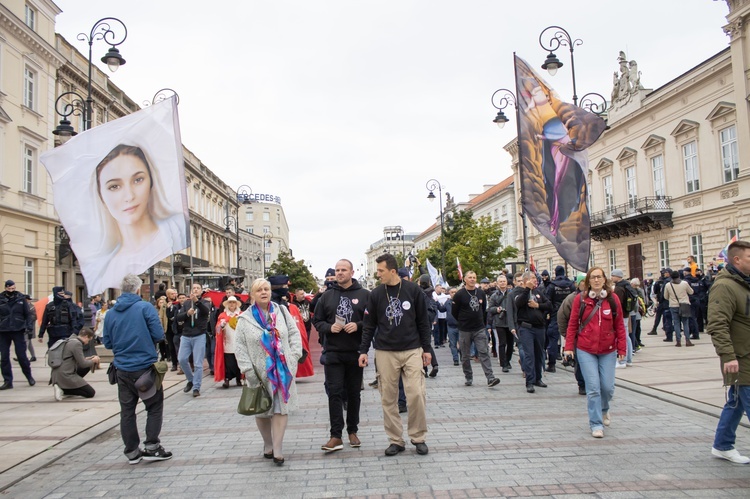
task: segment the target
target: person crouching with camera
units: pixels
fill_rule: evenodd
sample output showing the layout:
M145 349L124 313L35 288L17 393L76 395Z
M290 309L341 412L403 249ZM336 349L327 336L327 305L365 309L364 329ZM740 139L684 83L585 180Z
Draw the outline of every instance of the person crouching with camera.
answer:
M609 412L614 389L616 360L623 360L626 353L626 332L624 327L622 307L618 298L612 291L613 287L611 283L606 277L603 268L593 267L588 272L584 281L584 290L576 296L573 302L567 330L564 355L575 359L579 365L585 381L590 429L594 438L604 438L604 426L609 426L611 419Z

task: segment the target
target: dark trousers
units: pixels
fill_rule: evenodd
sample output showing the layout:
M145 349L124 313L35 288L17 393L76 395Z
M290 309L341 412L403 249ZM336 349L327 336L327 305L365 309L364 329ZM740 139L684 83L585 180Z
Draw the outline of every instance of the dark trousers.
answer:
M583 376L581 370L580 365L577 361L575 367L575 376L577 383L579 387L585 389L585 380Z
M168 347L169 359L173 367L176 368L178 363L177 356L177 352L178 350L175 341L176 338L173 332L169 331L165 334Z
M560 335L557 321L556 319L550 321L546 331L547 347L546 349L547 353L547 361L550 366L555 366L557 358L560 352Z
M343 397L346 397L347 404L346 419L346 427L348 435L358 433L358 428L361 399L360 394L363 375L363 369L358 364L359 352L337 352L327 351L324 371L329 403L329 415L331 426L331 438L341 438L344 427L343 403Z
M447 340L448 336L447 319L437 319L437 323L439 331L440 345L444 345Z
M121 409L120 426L121 435L125 446L124 454L129 458L137 456L139 451L140 439L137 426L136 408L139 398L135 383L140 376L153 367L132 372L117 370L118 394ZM157 449L160 443L159 435L162 427L164 399L163 390L159 389L154 396L144 402L147 414L145 447L149 449Z
M544 351L545 327L537 327L519 326L519 341L524 352L522 359L522 367L526 376L525 380L527 385L542 381L542 371L544 360Z
M674 330L674 326L672 320L672 315L668 305L668 301L664 301L662 306L661 304L658 309L663 309L662 315L663 321L663 327L666 335L666 339L672 341Z
M94 388L87 384L83 387L71 389L61 389L65 395L69 395L80 396L86 398L92 398L95 396L95 392Z
M435 346L440 346L441 342L440 341L440 332L439 327L437 321L432 325L432 331L431 329L433 340L434 347Z
M209 370L212 371L214 370L214 359L215 341L215 336L207 334L206 337L206 343L205 358L208 360Z
M703 331L702 317L700 317L700 323L699 321L699 317L701 314L698 301L691 301L691 317L689 323L689 328L690 336L695 339L699 339L699 333Z
M10 351L11 341L14 345L15 353L23 373L27 379L31 377L31 371L30 364L26 352L27 348L25 330L11 332L0 332L0 368L4 382L12 384L13 376L10 355Z
M509 328L505 327L496 327L494 330L497 343L496 349L500 365L503 367L509 366L512 358L514 346L514 337Z

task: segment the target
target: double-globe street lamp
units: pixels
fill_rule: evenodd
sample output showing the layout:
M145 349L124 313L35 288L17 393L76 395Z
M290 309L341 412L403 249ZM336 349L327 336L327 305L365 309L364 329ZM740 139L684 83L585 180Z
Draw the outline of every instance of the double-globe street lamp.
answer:
M434 201L435 197L434 190L438 190L440 217L441 239L441 273L444 279L445 273L445 241L444 220L444 216L442 198L442 186L438 180L434 179L427 180L426 187L429 192L427 197L430 201Z
M127 37L127 28L121 20L113 17L107 17L101 19L94 24L89 33L78 33L77 40L85 41L89 44L88 63L87 94L86 99L74 91L63 92L55 101L55 110L62 119L53 132L63 143L77 134L68 118L72 115L83 115L84 119L83 127L84 131L89 130L92 124L93 99L92 94L92 73L93 69L92 52L93 43L97 40L103 40L110 45L110 49L100 60L108 65L109 70L113 72L126 63L116 47L124 42ZM66 101L68 97L72 98L71 102ZM122 31L122 37L117 36Z

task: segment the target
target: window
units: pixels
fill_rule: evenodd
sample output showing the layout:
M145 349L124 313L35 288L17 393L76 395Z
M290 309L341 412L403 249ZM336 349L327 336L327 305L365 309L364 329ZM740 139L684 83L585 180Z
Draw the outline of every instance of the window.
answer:
M263 233L265 234L270 233L270 226L263 226Z
M499 211L496 207L494 210L494 219L495 221L499 220Z
M34 296L34 291L33 287L34 279L34 261L30 259L25 259L24 270L25 294L30 296Z
M692 141L682 146L683 156L685 171L686 187L687 193L697 192L700 188L698 174L698 168L697 145L695 141Z
M246 221L254 221L254 215L252 211L247 211L246 214Z
M34 184L34 172L35 154L35 150L28 145L24 145L23 164L23 181L22 188L25 193L33 194Z
M604 195L605 207L607 211L612 211L614 204L613 193L612 176L610 175L603 178Z
M664 172L664 162L663 155L659 155L651 158L651 163L653 179L654 195L658 198L662 198L666 196Z
M35 231L25 230L24 241L24 246L32 248L38 248L38 233Z
M265 242L265 248L270 248L271 246L272 241L268 239L266 239Z
M659 260L659 264L660 268L669 268L669 243L667 240L663 240L658 242Z
M250 226L247 226L246 229L247 232L251 234L255 233L252 231L254 231L254 227Z
M727 232L727 238L728 242L731 242L733 238L737 237L738 240L739 238L739 229L735 228L729 228Z
M595 266L594 253L592 252L590 252L589 263L589 268L591 268Z
M548 258L547 261L547 268L551 273L553 269L553 258Z
M637 191L635 171L635 167L629 167L625 169L625 173L627 193L629 206L632 208L634 208L637 202Z
M280 215L281 214L277 213L277 222L280 222Z
M34 31L36 28L36 11L31 7L27 4L25 7L25 24Z
M36 84L36 73L27 66L24 71L24 80L23 103L26 107L30 109L35 110L36 98L35 100Z
M611 248L608 252L609 260L609 271L610 273L617 268L616 259L616 250Z
M703 256L702 235L701 234L690 236L690 247L691 253L695 258L696 262L701 269L703 266Z
M265 262L266 264L270 264L271 262L271 255L269 253L265 253Z
M264 212L263 215L263 221L270 221L270 214L268 212Z
M503 204L502 207L502 212L501 212L503 216L507 215L508 207L508 205L507 204Z
M733 181L737 179L739 171L738 148L736 133L736 128L734 125L720 131L721 151L723 170L723 179L724 183Z
M587 182L587 192L586 196L587 208L590 214L591 211L592 203L592 191L593 191L591 182Z

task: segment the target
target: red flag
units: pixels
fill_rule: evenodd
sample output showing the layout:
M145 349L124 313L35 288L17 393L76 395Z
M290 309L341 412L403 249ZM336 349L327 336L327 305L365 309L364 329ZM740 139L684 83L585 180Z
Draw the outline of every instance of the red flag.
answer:
M534 262L533 256L530 256L529 266L529 270L534 273L536 273L536 268Z
M457 268L459 277L462 282L463 280L463 273L461 265L458 257L456 258L457 262Z
M577 106L563 102L552 88L522 59L515 57L518 119L519 169L523 211L536 229L554 245L559 255L576 269L584 271L588 268L590 248L590 220L587 203L587 192L588 158L586 149L594 143L604 131L606 124L600 117Z

